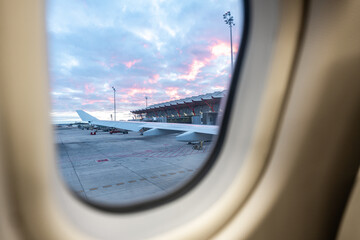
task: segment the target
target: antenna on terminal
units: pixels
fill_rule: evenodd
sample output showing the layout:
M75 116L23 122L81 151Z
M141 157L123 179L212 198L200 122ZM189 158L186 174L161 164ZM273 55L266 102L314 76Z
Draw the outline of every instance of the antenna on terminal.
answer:
M112 88L114 92L114 121L116 121L116 100L115 96L116 90L114 86L112 86Z
M146 104L146 109L148 106L148 101L149 97L147 96L145 96Z

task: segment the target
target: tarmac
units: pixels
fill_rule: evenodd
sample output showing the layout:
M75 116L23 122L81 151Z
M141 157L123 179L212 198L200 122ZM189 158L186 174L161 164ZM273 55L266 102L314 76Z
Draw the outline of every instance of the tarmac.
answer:
M90 135L91 130L83 130L76 128L55 129L56 135L57 157L57 164L64 181L70 189L83 198L95 203L109 205L126 205L141 202L168 194L191 179L201 167L206 159L211 149L211 143L205 143L202 150L194 150L192 145L175 140L175 134L160 136L142 136L136 132L110 134L106 132L98 131L96 135Z

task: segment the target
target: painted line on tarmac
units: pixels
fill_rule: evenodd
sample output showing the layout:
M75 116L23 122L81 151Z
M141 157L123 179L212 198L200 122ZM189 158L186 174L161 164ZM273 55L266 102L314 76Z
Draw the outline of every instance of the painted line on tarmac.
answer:
M109 157L120 158L127 158L131 157L142 158L148 157L146 158L171 158L185 156L191 155L208 152L210 148L206 146L204 146L202 150L195 150L187 145L176 148L171 148L164 150L147 150L139 152L136 152L128 154L116 154Z
M110 185L106 185L98 187L96 187L88 189L88 191L94 191L98 190L102 188L103 189L111 188L116 186L120 186L126 184L125 182L121 182L114 184ZM155 176L155 175L150 177L151 179L155 179L161 177L172 176L178 173L185 173L187 172L182 170L177 172L172 172L165 174L160 174L159 176ZM142 178L137 181L138 180L133 180L127 181L127 184L135 183L140 181L144 181L148 179L146 178ZM78 193L82 193L85 191L81 190L79 191L75 191ZM192 172L195 170L189 169L187 169L188 172Z

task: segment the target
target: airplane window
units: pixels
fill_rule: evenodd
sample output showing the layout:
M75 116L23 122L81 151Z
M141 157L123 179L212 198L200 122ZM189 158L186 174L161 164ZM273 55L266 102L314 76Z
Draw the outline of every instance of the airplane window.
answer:
M57 166L64 182L75 195L96 206L125 207L148 203L174 194L190 183L207 162L219 133L219 125L225 109L229 88L241 37L243 17L241 2L236 0L186 1L143 0L135 1L91 1L49 0L47 6L47 22L49 69L51 84L52 110L51 115L53 121L57 151Z

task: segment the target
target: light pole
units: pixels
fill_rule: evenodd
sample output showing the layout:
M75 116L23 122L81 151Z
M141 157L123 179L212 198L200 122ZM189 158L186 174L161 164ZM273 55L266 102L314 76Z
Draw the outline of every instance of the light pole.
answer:
M148 98L149 97L145 96L146 104L146 109L148 105L148 100L147 102Z
M230 30L230 34L231 50L231 69L233 72L233 56L232 39L232 26L234 26L236 25L232 22L234 21L233 16L232 17L230 11L229 11L223 14L223 16L224 20L227 25L229 25Z
M116 121L116 101L115 96L116 90L114 86L112 86L112 88L114 92L114 121Z

